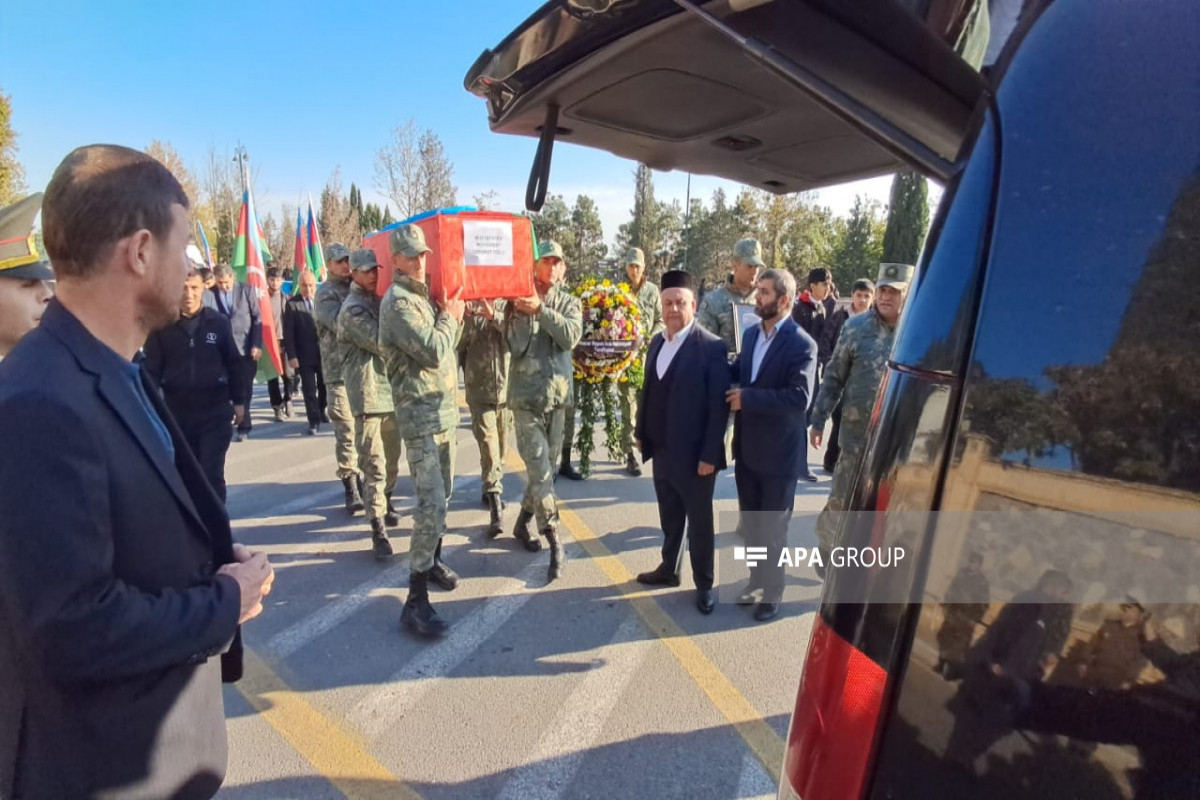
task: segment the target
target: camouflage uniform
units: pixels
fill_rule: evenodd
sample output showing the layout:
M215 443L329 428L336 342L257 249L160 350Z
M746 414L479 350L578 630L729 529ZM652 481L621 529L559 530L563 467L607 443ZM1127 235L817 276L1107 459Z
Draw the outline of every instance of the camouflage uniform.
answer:
M553 461L562 444L565 407L571 400L573 375L572 350L582 337L582 313L580 301L560 286L554 286L544 295L542 308L536 315L510 314L505 327L508 346L512 355L508 402L514 414L518 450L526 466L528 483L522 502L522 512L536 517L539 531L554 527L558 517L556 501L553 491Z
M495 301L493 320L477 315L471 315L464 319L461 348L464 354L463 365L466 399L471 414L473 434L479 447L483 489L484 494L499 494L502 490L503 463L511 435L508 421L509 411L506 403L510 357L503 329L505 310L505 301Z
M842 406L842 418L839 436L841 454L837 463L827 504L818 519L816 527L819 544L826 554L834 546L840 519L856 482L865 445L869 420L895 337L895 326L888 326L873 309L850 319L845 323L821 384L817 401L810 416L810 425L814 429L823 431L827 420L840 399Z
M736 352L735 326L733 303L754 305L755 301L755 287L742 294L734 284L732 276L729 276L725 284L707 293L699 306L695 320L705 329L724 340L731 355Z
M343 374L348 403L355 419L358 450L364 473L364 504L368 520L382 520L388 508L386 500L397 478L401 445L396 425L391 387L386 375L379 339L379 311L380 301L379 296L353 283L338 319L338 337L345 349L346 356L343 366Z
M337 474L340 479L358 476L359 458L356 449L357 427L348 402L342 373L345 352L337 336L337 321L342 305L349 293L350 280L330 275L316 290L313 316L318 332L321 357L322 378L326 389L328 408L327 412L335 434ZM331 256L338 254L338 247L345 251L342 257L350 255L343 246L335 244L329 246L326 261L332 261Z
M640 357L644 360L649 343L654 336L665 329L662 313L662 306L659 288L654 284L645 280L635 293L635 301L641 314L642 351ZM618 396L623 423L621 433L621 451L627 458L634 455L633 434L636 418L637 399L640 388L634 384L626 381L618 384Z
M458 423L456 347L462 328L450 314L436 310L431 303L427 286L397 271L380 307L379 340L392 390L397 425L406 449L410 473L416 488L417 501L409 565L413 572L425 573L435 565L435 552L446 529L446 511L452 488L455 451L455 431Z

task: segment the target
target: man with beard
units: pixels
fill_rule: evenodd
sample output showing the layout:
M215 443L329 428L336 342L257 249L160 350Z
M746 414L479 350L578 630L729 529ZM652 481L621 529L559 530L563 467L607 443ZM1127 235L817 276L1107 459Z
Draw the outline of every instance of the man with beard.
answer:
M6 355L26 334L37 326L53 293L48 283L55 278L49 265L40 258L33 244L32 232L33 222L41 206L42 194L36 193L13 205L0 209L0 358Z
M190 229L187 194L165 166L143 153L114 145L91 145L71 152L52 174L43 203L43 235L57 275L57 297L47 308L42 321L0 364L0 441L14 457L0 459L0 702L0 796L29 798L140 797L208 798L218 790L226 771L227 745L220 679L235 680L242 674L238 625L259 614L274 575L266 557L232 542L228 517L172 417L143 373L138 352L149 333L176 321L188 263L184 252Z
M739 510L739 527L749 545L767 546L768 560L751 569L751 579L737 601L741 606L757 603L753 617L760 622L776 617L784 586L784 569L777 559L786 545L787 527L792 515L797 482L807 466L804 434L816 368L817 347L813 339L801 330L789 314L796 295L795 278L785 270L770 269L759 275L756 292L756 313L762 321L746 331L741 352L731 368L731 380L739 386L730 389L726 397L735 415L733 447Z
M819 396L810 416L810 443L814 449L819 448L824 438L825 423L839 402L842 406L842 422L839 434L841 454L835 470L828 500L817 521L817 534L822 563L815 568L822 579L839 531L841 517L856 483L866 440L870 416L894 341L896 329L914 271L911 265L883 263L880 267L875 305L871 311L852 318L843 327L819 390Z

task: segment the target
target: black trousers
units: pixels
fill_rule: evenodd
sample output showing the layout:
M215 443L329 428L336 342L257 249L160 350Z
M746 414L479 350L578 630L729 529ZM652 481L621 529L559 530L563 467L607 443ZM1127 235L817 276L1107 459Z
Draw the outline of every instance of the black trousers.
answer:
M244 385L244 393L242 397L235 399L235 403L243 405L245 411L242 422L238 427L239 433L249 433L252 428L250 406L253 395L253 387L258 367L257 360L244 355L242 362Z
M320 423L321 418L327 407L327 397L320 366L319 364L306 365L302 363L297 370L301 383L307 418L309 425L316 425Z
M268 380L267 387L271 405L273 409L281 407L293 394L291 371L286 362L286 357L284 357L284 374ZM279 352L284 354L283 340L279 340Z
M824 466L827 471L832 472L840 456L840 447L838 443L838 439L842 415L842 404L839 402L832 412L831 417L833 425L826 447L824 459Z
M696 589L710 590L714 582L714 530L713 501L716 473L705 477L694 474L684 477L660 476L656 470L654 484L658 505L661 525L665 538L661 553L662 563L676 574L680 572L686 524L689 555Z
M222 501L226 501L225 462L232 438L230 420L233 415L232 404L226 403L223 408L199 413L171 409L187 442L197 459L204 473Z
M750 469L739 460L735 465L735 481L738 493L740 524L748 545L768 547L767 559L751 569L750 589L759 588L763 589L763 602L781 602L785 580L785 569L779 562L782 549L787 546L787 529L793 513L797 479L771 476Z

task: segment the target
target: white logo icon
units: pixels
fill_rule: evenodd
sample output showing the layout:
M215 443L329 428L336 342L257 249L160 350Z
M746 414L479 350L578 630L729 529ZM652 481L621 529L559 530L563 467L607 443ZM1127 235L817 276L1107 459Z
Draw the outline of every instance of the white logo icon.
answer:
M735 546L734 551L734 556L736 560L742 560L746 562L748 567L755 568L759 562L767 559L768 552L767 547L747 547Z
M206 336L206 342L210 344L216 344L217 340L217 335L213 332L209 332Z

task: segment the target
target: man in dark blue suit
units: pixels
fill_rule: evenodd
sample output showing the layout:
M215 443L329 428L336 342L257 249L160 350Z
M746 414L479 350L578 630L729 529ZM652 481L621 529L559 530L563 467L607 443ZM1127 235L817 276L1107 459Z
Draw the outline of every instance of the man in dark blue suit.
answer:
M728 416L725 395L730 383L725 342L694 323L696 304L691 275L683 270L664 273L661 294L665 332L656 335L649 346L645 363L645 380L638 406L635 433L644 462L654 459L654 484L664 537L661 563L656 569L636 576L642 584L678 586L686 522L697 607L704 615L714 611L714 551L713 496L716 473L726 467L723 438Z
M798 479L807 469L806 419L815 377L818 345L795 323L790 314L796 294L795 278L785 270L773 269L763 272L757 279L756 312L762 321L745 332L740 352L730 371L738 387L728 390L728 402L736 413L733 448L741 525L749 545L768 547L768 559L752 569L750 583L737 602L750 605L762 593L753 615L760 622L776 617L784 586L784 568L778 565L781 551L786 545L787 526L791 518Z
M242 388L242 396L234 399L234 405L243 405L244 413L237 423L236 442L249 437L252 426L250 408L258 361L262 351L263 337L260 305L254 288L244 283L238 283L231 267L219 263L214 270L215 286L205 292L204 305L220 312L230 320L235 344L240 355L243 373L239 384Z
M259 613L274 576L265 555L234 544L225 510L172 417L142 371L138 351L150 332L175 321L188 264L184 251L190 230L187 195L166 167L143 153L107 144L76 149L57 168L44 194L43 237L56 271L58 294L35 329L0 364L0 439L6 450L0 473L0 798L207 798L216 792L225 774L226 746L221 683L242 674L238 625Z

